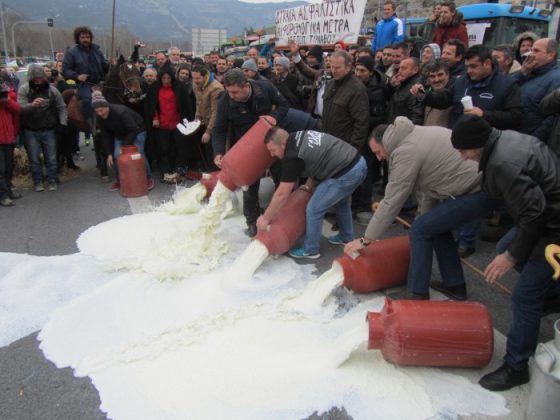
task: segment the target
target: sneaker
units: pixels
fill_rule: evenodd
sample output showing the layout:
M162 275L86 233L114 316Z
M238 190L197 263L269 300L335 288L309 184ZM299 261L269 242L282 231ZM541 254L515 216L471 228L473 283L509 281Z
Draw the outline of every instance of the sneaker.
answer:
M57 189L57 183L55 182L49 182L48 185L48 190L51 191L56 191Z
M476 251L474 247L469 247L459 246L458 249L458 253L461 259L462 258L466 258L475 253L475 251Z
M9 198L12 200L20 199L24 196L18 192L13 191L9 193Z
M89 137L87 137L84 139L84 143L87 148L91 143L91 141Z
M101 182L104 183L109 183L110 181L110 177L106 175L102 176L101 177Z
M339 235L340 234L336 234L327 238L328 242L335 245L343 245L347 244L347 242L342 240Z
M41 184L35 184L34 188L35 192L41 192L45 190L43 185Z
M484 388L493 391L504 391L520 385L528 383L530 379L528 366L521 370L515 370L506 363L504 363L500 368L484 376L479 380L479 384Z
M435 290L438 291L453 300L463 301L467 299L467 292L465 284L454 286L445 286L439 282L431 282L430 287Z
M152 190L155 186L155 180L154 182L153 178L148 178L148 191Z
M293 248L288 252L291 257L299 259L304 259L302 258L311 259L316 259L320 258L320 254L319 253L315 254L309 254L305 252L303 247L296 247L298 248Z
M388 295L388 297L394 300L429 300L430 298L429 292L423 293L418 293L410 291L407 287L401 291L393 293Z
M118 191L120 188L120 184L119 182L115 182L111 185L110 190L111 191Z
M1 200L0 201L0 206L7 207L11 207L15 205L15 203L8 197L6 197Z

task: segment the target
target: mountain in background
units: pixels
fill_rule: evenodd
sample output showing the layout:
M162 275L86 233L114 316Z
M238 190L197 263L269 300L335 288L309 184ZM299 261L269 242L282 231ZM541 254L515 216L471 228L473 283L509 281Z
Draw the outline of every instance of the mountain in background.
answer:
M284 8L295 7L307 2L271 3L255 4L232 0L116 0L116 26L128 30L143 39L191 39L191 28L204 28L227 29L228 36L240 35L246 27L260 28L274 25L275 10ZM44 21L48 18L54 18L55 26L63 26L72 27L80 25L89 25L94 32L110 32L113 0L3 0L6 6L20 13L30 20Z

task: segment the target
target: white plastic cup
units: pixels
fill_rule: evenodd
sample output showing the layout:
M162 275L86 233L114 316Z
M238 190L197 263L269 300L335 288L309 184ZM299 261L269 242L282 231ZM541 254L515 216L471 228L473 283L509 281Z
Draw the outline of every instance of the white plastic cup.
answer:
M461 100L461 102L464 108L464 110L469 110L473 109L473 105L471 96L464 96Z

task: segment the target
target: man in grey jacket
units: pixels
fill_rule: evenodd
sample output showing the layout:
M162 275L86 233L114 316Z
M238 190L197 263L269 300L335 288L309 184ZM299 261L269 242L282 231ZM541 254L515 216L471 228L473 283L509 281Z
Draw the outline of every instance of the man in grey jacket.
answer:
M466 300L466 287L463 273L452 231L466 223L491 211L497 205L485 193L480 191L480 178L477 165L463 160L450 144L451 130L441 127L429 127L415 126L407 117L397 117L394 124L377 126L369 140L369 145L379 160L388 160L389 178L385 196L370 222L363 238L353 241L346 245L345 252L358 251L372 241L378 240L393 221L409 196L415 191L420 196L419 205L420 216L415 220L410 231L411 245L411 259L408 277L408 290L394 297L412 299L429 299L429 292L433 255L435 250L442 278L442 283L432 283L431 287L456 300Z
M35 192L44 192L42 167L40 157L42 152L47 170L48 187L50 191L56 191L58 182L57 169L55 128L59 125L67 126L67 113L65 104L59 91L50 84L42 67L38 65L31 64L27 72L28 81L18 89L18 102L21 106L21 123L23 130L24 144L28 155Z

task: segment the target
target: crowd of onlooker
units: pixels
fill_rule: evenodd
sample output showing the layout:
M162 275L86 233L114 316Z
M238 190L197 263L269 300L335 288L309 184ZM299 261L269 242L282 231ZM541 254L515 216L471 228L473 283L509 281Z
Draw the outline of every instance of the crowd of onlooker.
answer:
M368 163L368 179L353 200L354 211L369 214L373 185L384 177L379 192L387 181L387 173L366 146L368 135L380 123L392 123L397 116L405 116L418 125L436 125L452 128L458 117L464 113L482 116L495 128L512 129L537 136L558 153L558 124L553 128L557 90L560 85L560 71L557 67L557 40L539 38L533 33L520 34L513 44L489 47L478 45L468 48L465 23L453 3L437 4L429 21L434 24L433 42L421 46L405 39L403 25L395 13L396 4L389 0L383 6L383 18L378 22L371 47L336 43L333 52L326 52L319 46L300 46L292 42L288 47L277 48L273 39L261 48L250 48L245 57L222 56L217 52L194 58L183 55L178 48L171 47L167 53L156 53L154 65L148 65L138 57L141 44L137 44L131 60L138 71L129 78L136 80L139 92L134 95L124 86L125 94L113 100L111 90L117 90L115 82L104 81L109 70L109 64L93 40L93 33L86 27L75 28L75 46L44 66L31 66L25 83L18 87L17 79L5 71L2 75L0 117L3 122L0 135L1 164L0 195L2 205L11 206L19 194L11 189L11 155L18 135L28 154L35 191L56 190L60 168L79 169L79 130L68 120L66 106L75 92L90 129L85 132L86 145L95 142L97 161L103 181L109 181L107 158L113 154L115 133L102 129L104 124L95 124L91 93L106 83L102 91L108 102L126 106L141 116L146 134L142 147L150 168L158 173L162 182L175 183L204 171L216 170L212 148L212 132L216 119L218 99L224 94L224 77L231 68L240 68L249 81L264 81L273 85L293 108L306 112L317 121L321 130L351 143L363 153ZM196 119L202 122L201 128L187 137L177 128L178 124ZM461 101L466 95L472 98L472 108L465 110ZM41 165L46 167L46 179Z

